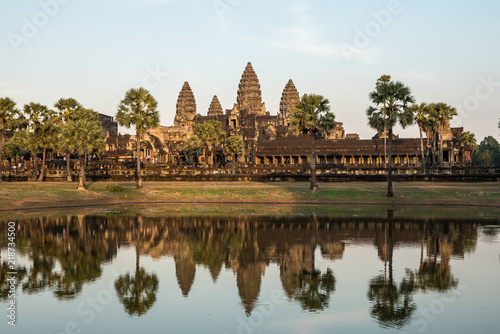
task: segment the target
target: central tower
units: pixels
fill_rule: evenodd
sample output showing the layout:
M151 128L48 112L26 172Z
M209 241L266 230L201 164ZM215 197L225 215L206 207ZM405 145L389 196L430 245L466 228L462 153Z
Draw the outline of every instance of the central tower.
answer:
M260 86L259 81L255 72L250 62L248 62L240 81L237 96L237 100L236 109L242 112L246 112L247 114L262 115L266 115L266 110L265 103L262 103L262 99Z

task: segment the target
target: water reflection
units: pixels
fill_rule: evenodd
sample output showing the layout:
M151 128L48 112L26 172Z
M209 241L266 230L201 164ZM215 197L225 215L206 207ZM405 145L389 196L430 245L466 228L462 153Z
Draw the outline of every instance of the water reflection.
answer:
M161 283L156 273L141 267L141 256L148 255L155 259L167 257L174 259L176 279L182 296L188 298L200 267L207 268L213 281L217 281L222 270L232 270L243 309L250 317L258 302L263 278L270 263L276 264L279 269L280 285L288 298L307 312L323 312L334 303L337 284L333 263L343 260L347 244L372 245L377 248L381 271L372 277L367 286L362 287L370 304L368 312L382 327L401 328L410 322L416 310L415 295L432 291L445 292L457 288L460 280L453 275L450 264L450 258L463 258L466 253L474 252L477 244L479 225L457 220L449 221L426 219L396 219L390 210L385 219L323 217L315 215L308 217L292 216L272 217L247 215L231 216L206 216L164 217L105 215L84 215L18 220L17 244L20 255L29 259L24 267L18 267L19 286L24 294L37 294L49 290L58 300L70 300L80 295L83 286L100 279L104 265L115 258L122 247L135 247L135 271L120 275L114 282L115 293L129 316L142 316L154 308ZM395 249L405 246L420 250L420 263L393 263ZM6 262L2 262L0 280L1 300L7 300ZM330 264L327 268L317 269L315 256L320 256ZM394 277L394 265L406 270L402 277ZM482 230L486 237L496 236L498 228ZM2 224L2 248L6 243L6 224Z

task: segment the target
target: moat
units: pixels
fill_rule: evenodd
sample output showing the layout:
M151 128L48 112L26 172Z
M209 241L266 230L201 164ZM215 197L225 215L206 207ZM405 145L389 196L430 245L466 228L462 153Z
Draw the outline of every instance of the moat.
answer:
M7 213L0 217L1 245L0 306L3 311L1 332L40 333L260 333L434 333L441 332L474 333L497 333L500 329L498 314L500 263L500 218L497 210L487 209L460 219L435 210L431 213L424 207L386 210L347 208L336 213L314 206L282 212L274 208L225 213L207 206L187 213L180 207L177 214L154 207L135 210L118 207L71 213L43 213L9 217ZM8 325L9 289L8 272L16 271L15 297L16 311L16 329ZM9 251L9 222L15 222L15 269L8 267Z

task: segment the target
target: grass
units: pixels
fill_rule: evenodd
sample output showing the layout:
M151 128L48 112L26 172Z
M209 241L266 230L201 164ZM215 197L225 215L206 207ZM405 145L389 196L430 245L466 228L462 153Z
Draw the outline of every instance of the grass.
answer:
M500 208L500 183L441 183L407 182L394 184L395 198L386 198L386 183L373 183L351 182L319 183L320 192L314 195L309 189L309 184L304 182L277 182L267 183L245 182L145 182L143 189L136 189L134 182L103 183L90 183L87 191L76 191L76 183L59 182L55 183L42 183L30 182L16 183L0 182L0 210L13 210L74 207L83 206L103 206L116 204L149 203L210 203L214 204L231 203L250 203L266 205L277 204L282 205L287 204L295 206L302 204L327 204L331 206L340 204L389 206L408 205L441 205L451 207L468 206Z

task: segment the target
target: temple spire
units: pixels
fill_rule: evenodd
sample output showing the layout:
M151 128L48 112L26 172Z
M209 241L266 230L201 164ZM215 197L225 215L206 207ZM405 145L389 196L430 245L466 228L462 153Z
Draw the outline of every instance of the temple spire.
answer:
M298 92L291 78L286 85L283 91L280 104L280 110L278 114L278 125L289 126L290 124L290 117L295 112L294 108L300 101L300 97Z
M221 105L216 95L214 95L207 114L209 116L216 116L223 115L223 110Z
M238 110L243 111L249 114L265 115L266 113L265 103L262 103L262 99L260 85L259 81L255 72L250 62L248 62L240 81L237 96L237 104L236 106Z
M180 93L179 94L176 107L176 115L174 121L174 126L189 126L193 125L193 121L196 114L196 103L194 95L190 87L188 81L184 82L184 83Z

